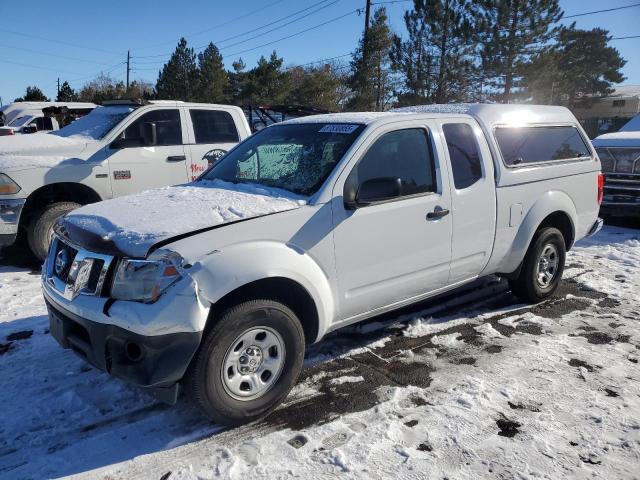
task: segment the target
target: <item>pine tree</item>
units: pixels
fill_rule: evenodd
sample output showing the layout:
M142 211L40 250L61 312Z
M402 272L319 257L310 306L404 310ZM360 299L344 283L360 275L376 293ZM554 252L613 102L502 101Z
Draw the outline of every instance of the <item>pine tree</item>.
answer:
M611 38L608 31L600 28L589 30L575 29L575 23L567 27L562 27L558 35L558 40L555 46L534 56L530 65L524 71L523 81L527 94L537 103L561 104L571 107L588 105L599 96L610 94L612 83L621 83L626 79L620 71L626 63L616 48L607 45Z
M366 34L360 40L359 45L352 57L351 66L352 74L348 82L354 94L348 103L348 109L370 111L368 110L382 111L387 107L393 94L393 87L391 74L390 51L393 41L393 36L388 23L388 19L385 7L380 7L374 14L373 20Z
M16 102L23 101L39 101L43 102L50 101L44 94L40 88L36 86L29 86L26 88L26 92L24 96L19 98L15 99Z
M204 51L198 54L198 69L199 73L198 94L198 100L207 103L225 103L227 100L227 93L229 85L229 76L224 68L223 59L217 47L211 42Z
M331 111L336 111L340 109L339 87L340 79L328 64L321 67L311 67L307 68L299 67L295 67L289 70L291 77L293 87L286 99L286 103L315 107Z
M234 104L243 106L246 102L242 96L245 89L247 78L247 72L245 72L246 65L241 58L232 63L233 71L228 72L229 81L226 94Z
M480 11L483 42L481 52L483 69L488 83L498 94L498 98L505 103L513 101L520 85L521 76L532 55L549 43L559 31L557 24L563 14L559 6L558 0L479 0L476 4Z
M197 99L198 89L198 70L196 62L196 55L193 49L188 47L186 39L181 38L174 52L159 74L156 86L156 91L159 99L193 101Z
M265 104L282 104L289 95L291 88L291 77L289 73L282 68L283 64L283 59L277 56L276 52L273 51L268 61L263 55L258 61L257 66L247 72L240 96L245 102L252 105Z
M57 102L73 102L78 100L78 96L74 89L70 85L67 81L64 81L61 86L56 99Z
M463 0L414 0L414 9L405 13L405 23L409 36L404 42L399 37L395 37L391 55L393 66L402 76L404 87L398 98L399 103L404 104L429 102L446 103L453 101L464 101L469 99L475 67L473 59L473 48L477 39L476 32L477 28L467 8L467 2Z

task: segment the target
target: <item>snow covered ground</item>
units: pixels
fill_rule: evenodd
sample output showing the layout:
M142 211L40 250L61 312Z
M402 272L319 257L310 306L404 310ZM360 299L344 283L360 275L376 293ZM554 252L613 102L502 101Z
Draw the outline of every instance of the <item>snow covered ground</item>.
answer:
M379 318L364 325L339 332L308 351L306 370L285 405L263 422L225 431L203 420L184 400L172 408L160 405L148 395L90 367L69 351L62 351L50 336L36 272L0 261L0 478L51 478L64 477L115 479L319 478L640 478L640 231L607 226L597 237L581 242L568 256L564 284L555 298L536 306L518 305L503 283L492 277L447 297Z

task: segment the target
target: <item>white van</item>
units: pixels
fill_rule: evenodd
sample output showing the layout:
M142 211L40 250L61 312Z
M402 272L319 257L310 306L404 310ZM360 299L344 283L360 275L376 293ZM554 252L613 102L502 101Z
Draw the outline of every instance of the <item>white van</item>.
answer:
M87 114L98 105L86 102L16 102L3 108L0 120L0 136L9 136L30 133L55 131L63 127L53 115L45 113L47 109L51 110L64 108L71 112L75 112L77 117L83 116Z

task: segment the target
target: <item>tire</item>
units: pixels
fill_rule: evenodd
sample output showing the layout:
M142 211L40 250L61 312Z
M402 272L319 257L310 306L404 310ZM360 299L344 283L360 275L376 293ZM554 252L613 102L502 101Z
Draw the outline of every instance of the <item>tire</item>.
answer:
M302 366L305 347L304 333L299 320L290 308L283 304L272 300L262 299L243 302L225 311L211 330L206 333L185 377L184 385L187 394L207 417L219 424L232 425L247 423L265 416L275 409L284 399L296 382ZM268 348L271 342L282 346ZM258 347L259 353L251 349ZM243 368L249 370L242 373Z
M38 260L42 261L46 258L54 226L57 220L62 216L71 211L80 207L80 204L72 202L56 202L48 205L35 214L28 227L27 238L29 246L33 254Z
M544 227L537 231L525 256L521 270L517 278L509 281L512 292L519 298L528 303L539 303L553 294L558 287L561 280L564 268L566 253L565 239L558 229L550 227ZM547 262L543 264L543 254ZM552 266L554 257L555 259L555 267Z

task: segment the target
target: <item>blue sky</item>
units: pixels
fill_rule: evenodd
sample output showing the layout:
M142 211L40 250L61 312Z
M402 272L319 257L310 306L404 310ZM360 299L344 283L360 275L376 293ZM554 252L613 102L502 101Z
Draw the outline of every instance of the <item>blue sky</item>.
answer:
M27 85L39 85L48 96L56 96L56 78L68 80L75 89L102 71L124 81L126 52L131 50L133 68L132 79L144 79L155 82L158 70L181 36L185 36L191 46L198 47L213 41L219 44L228 65L240 55L250 67L262 55L269 55L274 48L290 64L300 64L347 54L353 50L363 27L364 18L353 11L364 6L364 0L329 0L311 9L319 0L248 0L234 2L206 0L148 0L99 2L90 0L33 0L28 2L0 1L0 95L4 104L23 94ZM614 37L640 35L640 6L629 9L574 18L580 28L602 27L610 30ZM627 79L623 84L640 84L640 38L612 42L628 61L624 69ZM559 0L567 15L633 4L638 0ZM412 2L386 3L392 27L397 32L403 33L403 13ZM292 18L235 39L228 39L304 9L308 9ZM294 37L258 48L253 48L337 18L342 15L341 19ZM283 28L267 33L271 29L304 15L308 16ZM255 35L253 40L235 44Z

